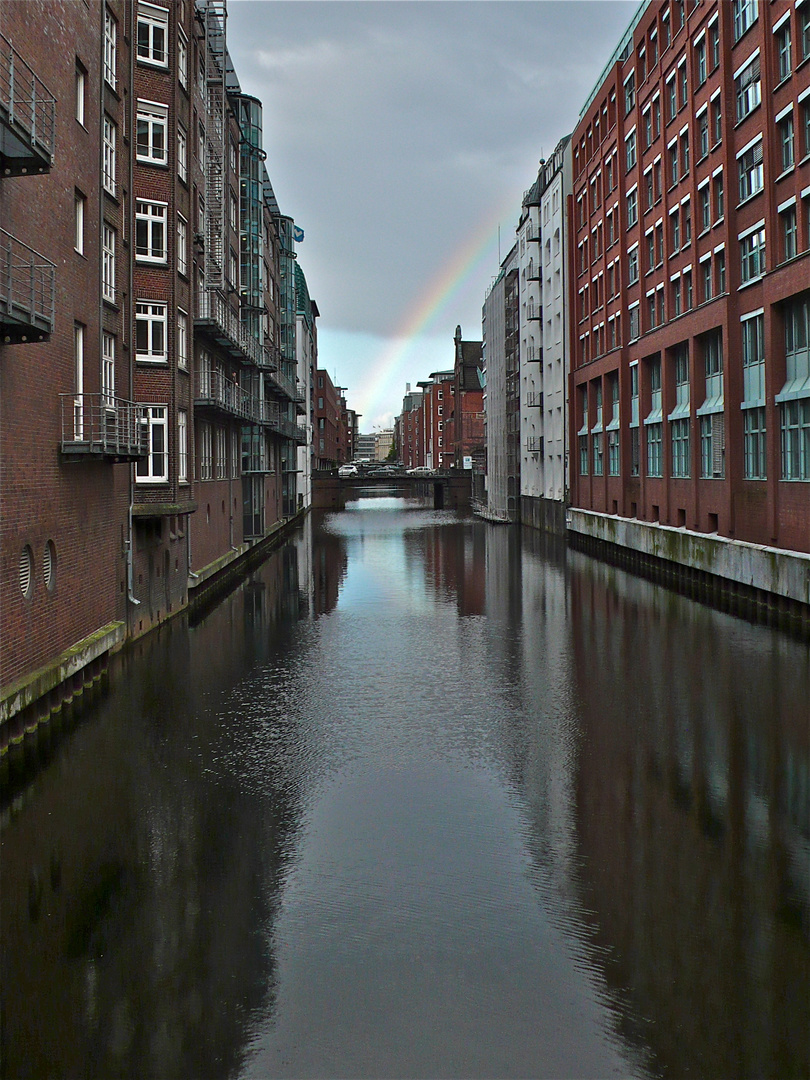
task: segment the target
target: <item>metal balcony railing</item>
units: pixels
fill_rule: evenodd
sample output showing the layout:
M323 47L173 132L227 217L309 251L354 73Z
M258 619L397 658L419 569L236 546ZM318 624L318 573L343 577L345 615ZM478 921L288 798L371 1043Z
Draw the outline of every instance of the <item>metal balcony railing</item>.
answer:
M258 419L256 415L256 404L251 395L232 380L225 377L219 369L201 370L196 373L195 405L217 407L223 411L241 419L250 421Z
M543 453L544 440L542 436L529 436L526 440L526 448L527 452L536 453Z
M0 342L42 341L53 331L55 294L55 266L43 256L0 228Z
M206 289L198 294L196 303L195 324L197 328L211 332L213 337L237 359L250 361L258 366L264 366L264 350L262 345L246 330L238 316L232 310L222 295L216 291Z
M120 462L136 460L147 456L149 449L149 425L143 405L104 394L64 394L59 394L61 417L61 453L73 456L96 456Z
M279 391L291 401L303 400L303 395L299 396L299 391L295 382L280 370L269 373L269 381L272 388Z
M526 406L532 408L539 408L542 410L544 403L544 397L543 392L531 391L526 393Z
M4 35L0 33L0 122L6 129L6 137L0 140L0 171L4 176L48 172L53 164L56 101L54 96L15 49Z

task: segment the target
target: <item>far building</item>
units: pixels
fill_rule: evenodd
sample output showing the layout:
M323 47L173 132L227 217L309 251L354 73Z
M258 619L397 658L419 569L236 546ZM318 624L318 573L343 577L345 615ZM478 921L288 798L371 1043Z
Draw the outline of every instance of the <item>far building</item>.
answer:
M518 247L516 243L504 259L499 273L486 296L483 311L483 354L485 375L486 473L487 513L500 519L513 521L518 519L520 486L519 467L519 272Z
M484 472L486 455L485 442L483 364L483 346L481 341L463 341L461 327L457 326L454 338L455 352L454 383L454 410L448 422L450 426L449 436L453 449L453 464L455 468L474 468L477 472Z
M315 470L335 469L342 459L339 455L341 447L341 421L342 401L339 389L335 387L327 371L319 368L316 372L316 384L314 392L314 419L313 466Z

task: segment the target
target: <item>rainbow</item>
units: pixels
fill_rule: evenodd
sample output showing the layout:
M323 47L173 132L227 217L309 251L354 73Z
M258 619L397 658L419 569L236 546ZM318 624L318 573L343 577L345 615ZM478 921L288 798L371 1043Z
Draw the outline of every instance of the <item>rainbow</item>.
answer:
M438 320L450 303L474 275L489 269L492 277L498 272L497 229L501 222L515 216L516 198L513 191L493 215L488 215L479 226L450 257L430 282L394 333L393 343L384 349L372 365L370 378L360 390L357 411L370 418L373 407L404 362L419 336L425 334ZM448 357L445 368L451 368L454 360L451 343L455 324L448 333ZM426 378L430 372L421 370L416 378ZM510 245L508 239L503 252L508 252ZM485 301L482 290L481 305Z

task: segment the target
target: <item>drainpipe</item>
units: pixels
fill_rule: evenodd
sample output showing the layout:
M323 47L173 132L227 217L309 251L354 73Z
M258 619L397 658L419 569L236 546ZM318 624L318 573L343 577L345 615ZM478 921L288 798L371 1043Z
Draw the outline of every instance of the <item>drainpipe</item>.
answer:
M129 464L129 504L127 522L127 538L125 543L127 570L127 601L136 607L141 603L135 596L133 590L133 520L135 477L135 464ZM129 370L129 386L128 397L131 402L135 402L134 369L135 342L132 331L133 327L131 316L133 301L133 257L127 258L127 282L129 306L124 305L124 319L129 319L129 324L126 328L128 339L130 343ZM132 129L133 104L131 92L135 84L135 48L129 47L129 73L128 84L130 91L126 119ZM127 214L132 203L133 183L133 155L131 151L131 130L126 132L130 143L130 152L126 154L127 168L128 199L123 203L123 213ZM103 81L103 53L105 6L101 4L101 33L102 49L101 68ZM130 235L129 222L122 220L123 229ZM132 27L127 26L127 32L131 43L133 43Z

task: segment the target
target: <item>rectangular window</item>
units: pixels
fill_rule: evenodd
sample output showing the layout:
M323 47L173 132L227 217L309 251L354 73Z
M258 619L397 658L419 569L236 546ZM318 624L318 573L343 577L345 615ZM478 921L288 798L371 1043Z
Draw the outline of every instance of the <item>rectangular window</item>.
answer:
M679 181L679 158L677 140L668 147L670 181L670 185L673 186Z
M188 315L178 308L177 317L177 364L180 369L187 369L188 363Z
M136 160L146 163L166 165L167 161L167 143L168 109L165 105L138 100L137 111Z
M755 144L741 154L738 159L739 185L739 198L741 203L762 190L764 177L763 168L763 145L761 137Z
M682 312L681 285L681 278L677 278L671 282L672 306L673 317L679 316Z
M584 476L588 474L589 470L588 447L588 385L581 387L581 399L582 425L578 433L580 465L580 474Z
M668 81L666 86L668 106L668 121L672 121L677 114L678 109L677 102L677 89L674 73Z
M167 45L169 13L168 9L141 2L138 4L137 23L137 57L139 61L164 68L168 65Z
M735 78L735 91L737 118L738 122L744 119L755 108L761 103L761 94L760 58L758 51Z
M724 250L716 251L715 258L717 285L717 290L718 296L726 292L726 277L725 254Z
M801 120L803 136L803 153L805 156L810 155L810 100L805 100L801 106L802 120Z
M715 222L721 221L724 216L724 186L722 172L713 178L715 213Z
M625 115L629 114L632 110L635 104L635 73L631 72L624 83L624 91Z
M781 150L781 166L783 172L792 168L794 164L794 127L793 116L792 112L779 122L778 126L779 134L779 142Z
M178 444L177 448L178 458L178 481L185 484L188 480L188 434L187 411L183 409L179 409L177 414L178 432Z
M637 200L637 188L633 188L626 196L627 216L627 228L635 225L638 219Z
M691 310L693 303L692 274L690 269L683 271L683 299L684 311Z
M75 71L75 118L83 127L85 120L85 101L86 79L86 72L82 65L77 60Z
M636 137L635 128L625 137L626 159L626 168L628 171L635 166L637 158L636 155Z
M701 270L703 285L703 298L704 302L712 300L712 269L711 260L710 258L701 263Z
M610 476L620 476L620 434L618 430L613 429L608 431L608 471Z
M628 252L628 285L635 284L638 280L639 276L638 257L638 247L636 246Z
M690 443L690 421L688 417L682 417L671 422L672 477L680 478L688 478L691 474Z
M226 439L226 430L219 426L216 430L215 478L219 480L226 478L227 474Z
M783 211L780 215L782 225L784 261L795 258L797 251L797 220L796 209L795 205Z
M199 467L200 471L199 476L200 480L204 481L213 479L213 442L212 429L210 424L206 422L199 423Z
M661 477L663 472L662 442L663 426L660 422L648 424L646 428L647 452L647 475L651 477Z
M638 304L629 309L629 341L635 341L640 335L640 310Z
M722 104L719 96L713 100L711 105L712 111L713 141L716 146L722 142Z
M177 269L180 274L187 276L188 270L188 260L187 256L188 244L188 228L186 220L182 215L178 214L177 223Z
M184 33L180 31L178 37L177 63L178 71L178 78L180 83L184 88L188 89L188 43Z
M112 89L116 88L117 33L117 23L109 11L105 9L104 50L104 79Z
M709 154L709 129L708 110L705 110L698 118L698 160L702 160Z
M765 231L764 226L743 237L740 241L741 275L741 280L743 284L760 278L765 272Z
M689 171L689 135L688 131L682 134L680 138L682 166L682 175L686 175Z
M187 182L188 174L188 149L187 132L178 122L177 133L177 162L178 176L183 182Z
M758 0L733 0L733 18L734 38L735 44L756 20L758 16Z
M685 107L688 100L688 95L687 72L686 63L682 62L679 68L680 98L680 103L681 107Z
M102 401L107 406L114 406L115 402L115 337L110 333L103 331L102 336Z
M166 339L167 307L166 303L138 302L136 306L136 356L139 361L150 362L167 362Z
M116 230L105 222L103 226L102 265L102 291L104 300L115 303L116 273L115 261L116 257Z
M744 479L765 479L767 475L766 468L766 411L764 407L744 409L743 416Z
M802 7L798 8L799 32L800 51L802 60L810 58L810 10L805 3Z
M117 129L116 125L109 116L105 114L103 122L103 187L113 198L116 194L116 164L117 142Z
M709 45L711 69L713 71L719 66L720 54L719 22L716 18L709 28Z
M74 325L74 387L75 391L74 402L74 439L79 441L83 440L84 428L84 404L83 400L84 370L84 360L83 347L85 326L77 321Z
M764 338L764 315L760 313L741 319L743 379L743 406L765 406L765 361Z
M677 208L670 214L671 230L671 244L673 253L677 252L680 248L680 214Z
M684 247L690 244L692 236L691 217L691 200L688 198L682 201L682 226L683 238L682 243Z
M702 86L705 82L707 77L707 60L706 41L705 36L696 44L694 53L696 81L698 87Z
M789 77L792 69L791 60L791 32L789 18L779 29L776 33L775 37L777 56L779 81L783 81Z
M86 198L77 190L74 194L74 217L75 221L74 236L74 248L79 254L84 254L84 223Z
M148 453L146 457L139 460L136 466L136 482L143 483L168 482L167 418L167 406L145 406L144 411L148 426Z
M167 207L166 203L149 202L142 200L136 200L135 226L136 230L136 260L157 263L165 263L167 259Z
M701 220L701 230L704 231L711 228L711 214L710 189L708 183L698 191L698 197L699 209Z
M781 407L782 479L788 481L793 480L810 481L810 398L786 401Z

